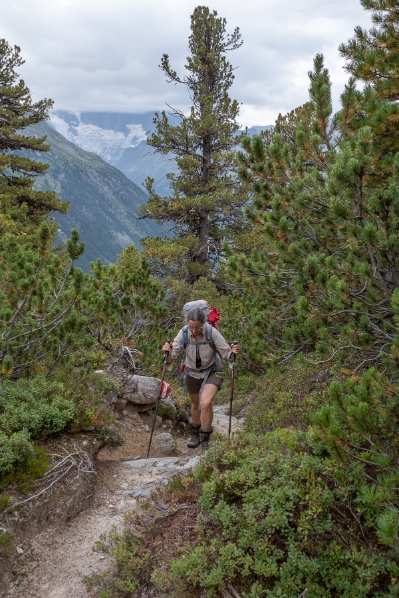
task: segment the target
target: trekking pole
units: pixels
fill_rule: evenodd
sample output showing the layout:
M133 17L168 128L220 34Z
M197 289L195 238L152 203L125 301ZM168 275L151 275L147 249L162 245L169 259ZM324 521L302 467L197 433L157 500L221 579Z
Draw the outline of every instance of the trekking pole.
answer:
M232 374L231 389L230 401L229 422L228 435L230 439L231 431L232 409L233 400L234 388L234 375L235 369L236 355L237 354L233 353L233 365L231 369ZM233 340L233 345L237 345L238 341L236 339L234 342Z
M150 438L147 454L147 459L149 456L151 445L154 431L156 420L159 403L161 396L163 387L163 383L166 370L167 360L167 359L169 352L165 352L163 363L162 375L161 378L160 387L157 400L156 402L155 411ZM166 341L170 344L171 342L170 340Z

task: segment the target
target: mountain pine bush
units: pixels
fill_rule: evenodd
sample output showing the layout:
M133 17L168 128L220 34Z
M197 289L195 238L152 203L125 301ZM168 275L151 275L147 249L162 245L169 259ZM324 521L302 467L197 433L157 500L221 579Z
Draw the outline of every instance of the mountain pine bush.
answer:
M200 544L172 563L172 579L183 587L202 587L207 596L218 596L221 589L231 582L246 597L296 597L307 587L309 597L332 597L358 598L399 596L398 489L398 391L388 380L373 370L369 370L358 383L350 379L345 386L333 383L330 388L331 406L325 407L314 415L314 426L308 433L282 429L262 435L240 434L231 443L228 439L220 440L197 471L197 478L203 485L198 507L208 515L198 517Z

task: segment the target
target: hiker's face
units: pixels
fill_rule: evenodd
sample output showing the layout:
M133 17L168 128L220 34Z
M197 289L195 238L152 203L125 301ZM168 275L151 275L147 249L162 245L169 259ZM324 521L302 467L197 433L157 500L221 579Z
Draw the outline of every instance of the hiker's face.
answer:
M199 338L201 336L203 329L204 323L197 321L189 320L188 323L188 328L195 338Z

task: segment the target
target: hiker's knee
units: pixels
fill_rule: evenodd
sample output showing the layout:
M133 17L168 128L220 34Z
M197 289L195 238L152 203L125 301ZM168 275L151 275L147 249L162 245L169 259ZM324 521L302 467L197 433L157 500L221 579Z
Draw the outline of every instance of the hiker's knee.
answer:
M213 403L213 401L217 392L217 388L212 385L205 385L204 390L201 396L201 409L205 409L206 410L211 408Z
M212 408L213 399L203 398L202 396L201 401L201 410L206 411Z

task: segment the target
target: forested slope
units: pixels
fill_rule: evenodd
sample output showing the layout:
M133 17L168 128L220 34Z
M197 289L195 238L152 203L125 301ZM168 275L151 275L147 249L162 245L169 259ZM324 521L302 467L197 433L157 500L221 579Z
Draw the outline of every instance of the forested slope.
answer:
M72 228L77 228L86 244L86 251L79 261L79 265L88 271L91 262L99 258L106 264L115 262L117 256L127 246L133 244L140 248L140 239L145 236L156 236L161 230L155 223L137 219L139 206L146 201L146 194L117 169L107 163L94 153L87 152L67 140L46 123L42 122L32 129L35 135L46 136L46 141L51 149L46 155L46 161L50 167L45 175L37 179L35 188L55 191L62 200L69 202L69 213L58 217L61 238L64 242L68 237Z

